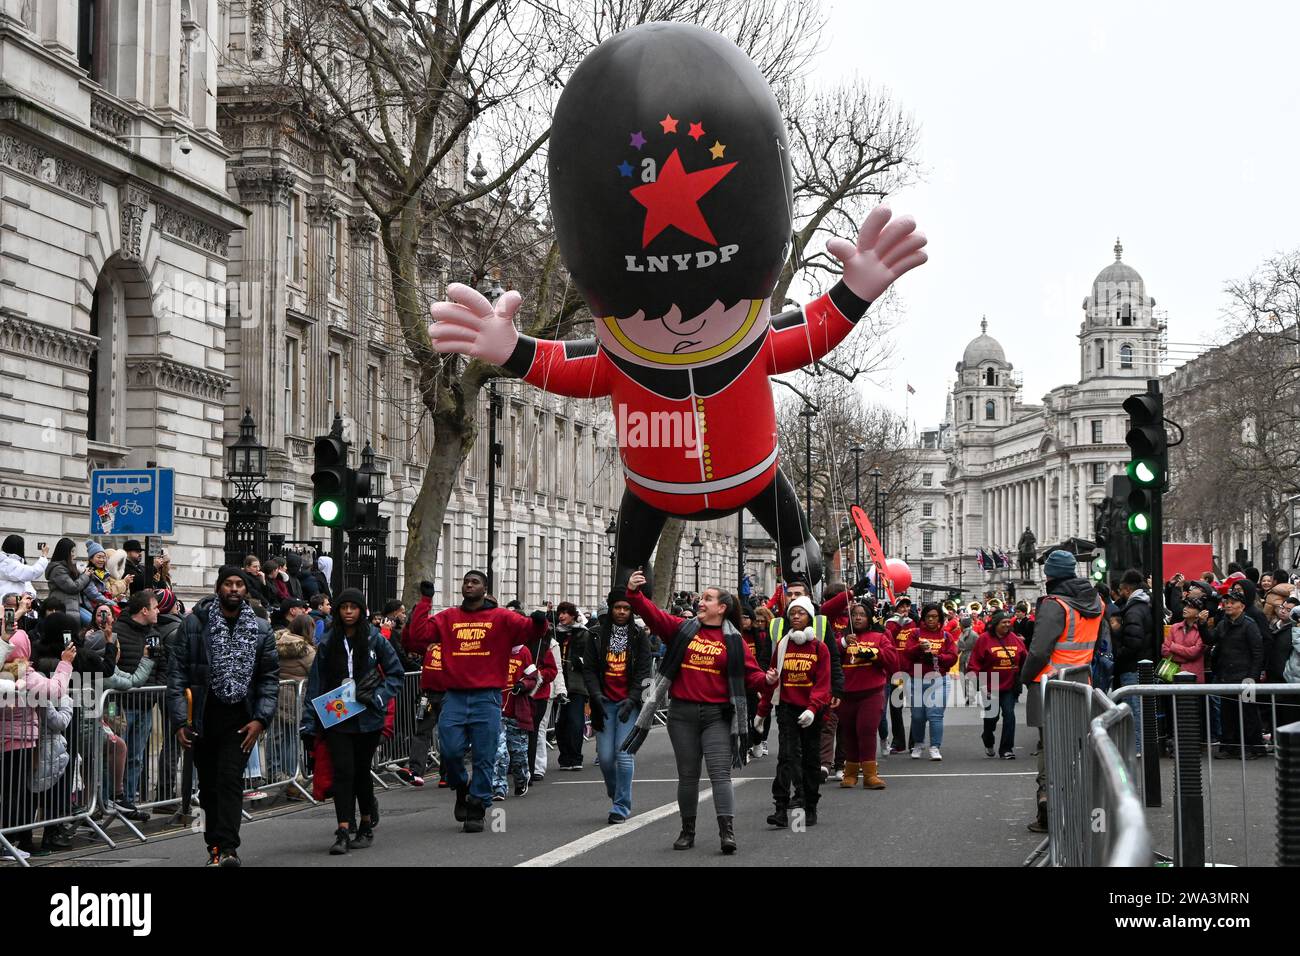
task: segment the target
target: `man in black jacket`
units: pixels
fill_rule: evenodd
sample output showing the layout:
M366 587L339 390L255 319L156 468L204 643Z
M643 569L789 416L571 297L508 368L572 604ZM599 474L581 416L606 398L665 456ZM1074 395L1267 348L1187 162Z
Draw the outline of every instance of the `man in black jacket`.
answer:
M224 565L218 573L215 598L204 598L184 621L168 679L168 713L182 747L193 747L210 865L237 867L244 770L249 754L278 711L279 668L274 639L268 623L256 617L247 601L246 581L239 568Z
M1114 687L1138 684L1138 663L1142 660L1158 661L1152 626L1153 621L1150 595L1145 586L1145 577L1140 570L1129 569L1122 576L1118 589L1122 626L1120 633L1113 636L1114 674ZM1138 753L1142 750L1141 702L1133 700Z
M1246 581L1237 581L1224 596L1221 605L1224 613L1210 634L1212 668L1217 683L1235 683L1258 680L1264 664L1263 638L1248 611L1250 597ZM1216 758L1239 758L1244 745L1246 760L1265 756L1258 712L1253 702L1243 702L1239 710L1237 702L1229 698L1224 701L1222 709L1222 736Z
M146 646L156 649L161 643L157 629L158 615L157 600L153 590L144 590L131 594L126 611L117 620L114 630L119 649L117 666L128 674L134 672L143 658ZM136 804L140 797L141 775L153 728L153 711L155 701L149 696L133 694L122 697L125 705L127 757L124 786L124 800L117 801L120 808L130 814L137 813Z
M635 755L621 751L624 740L633 729L642 703L643 688L650 675L650 643L646 632L632 621L632 609L624 589L616 588L607 596L608 612L588 632L580 660L583 681L591 707L592 728L596 733L599 764L612 805L606 822L620 824L630 816Z
M151 584L151 574L146 574L143 565L143 548L140 542L134 538L125 542L123 549L126 554L125 574L133 577L129 586L129 593L133 595L143 590Z

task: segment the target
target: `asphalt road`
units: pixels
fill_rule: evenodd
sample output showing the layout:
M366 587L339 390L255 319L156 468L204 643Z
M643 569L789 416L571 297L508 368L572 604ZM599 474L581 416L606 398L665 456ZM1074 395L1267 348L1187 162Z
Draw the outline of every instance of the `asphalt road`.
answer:
M524 797L494 804L484 834L463 834L452 816L452 795L430 783L421 789L398 787L380 793L381 820L373 847L341 858L327 855L334 828L332 806L274 810L243 826L241 856L246 866L480 865L638 865L661 866L760 865L924 865L1019 866L1040 840L1024 828L1033 811L1032 737L1023 732L1016 762L986 759L980 741L976 714L949 709L942 763L897 756L882 760L881 774L890 785L885 791L843 790L833 781L824 787L817 826L798 831L770 829L764 819L771 810L770 785L776 762L774 737L770 756L750 763L736 778L738 855L721 856L707 780L702 791L696 848L680 853L670 849L678 831L675 766L665 730L657 728L638 755L633 817L616 827L605 822L609 807L590 741L586 744L587 766L581 773L553 771ZM195 866L205 860L201 835L185 832L50 861L46 865L144 866Z

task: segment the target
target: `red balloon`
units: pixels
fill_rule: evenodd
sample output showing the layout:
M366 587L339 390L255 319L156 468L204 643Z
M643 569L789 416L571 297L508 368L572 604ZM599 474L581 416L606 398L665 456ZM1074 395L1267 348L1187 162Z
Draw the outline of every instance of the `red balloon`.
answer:
M896 594L907 590L911 585L913 578L911 570L907 563L900 559L887 559L885 571Z

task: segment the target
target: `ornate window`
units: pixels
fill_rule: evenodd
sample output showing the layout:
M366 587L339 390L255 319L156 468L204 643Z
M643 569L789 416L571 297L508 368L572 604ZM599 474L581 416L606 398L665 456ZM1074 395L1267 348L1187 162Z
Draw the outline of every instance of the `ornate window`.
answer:
M1120 365L1122 369L1133 369L1133 349L1132 345L1126 343L1121 346L1120 351Z
M985 376L985 384L988 386L994 386L996 383L996 374L994 368L990 366L986 371Z
M996 407L993 400L988 400L985 404L985 421L996 421Z

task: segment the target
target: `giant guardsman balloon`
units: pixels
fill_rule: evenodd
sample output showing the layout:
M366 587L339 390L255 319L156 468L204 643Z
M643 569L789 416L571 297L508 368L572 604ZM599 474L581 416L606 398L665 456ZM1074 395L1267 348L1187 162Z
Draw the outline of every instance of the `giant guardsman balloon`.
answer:
M611 398L626 482L619 518L616 584L647 563L668 515L707 520L748 508L777 543L786 578L820 579L820 553L789 482L778 468L776 417L769 377L807 366L831 352L895 278L926 261L925 240L909 216L894 220L883 205L868 215L855 240L832 238L826 248L844 265L841 282L802 309L771 316L770 298L791 243L793 201L786 134L775 98L757 67L730 41L711 31L685 24L653 23L622 32L593 49L572 76L557 105L549 147L552 212L564 264L590 307L597 327L595 339L550 342L520 335L513 320L522 299L510 291L493 304L469 286L450 284L449 301L434 304L429 332L435 350L467 354L500 365L546 391L578 398Z

